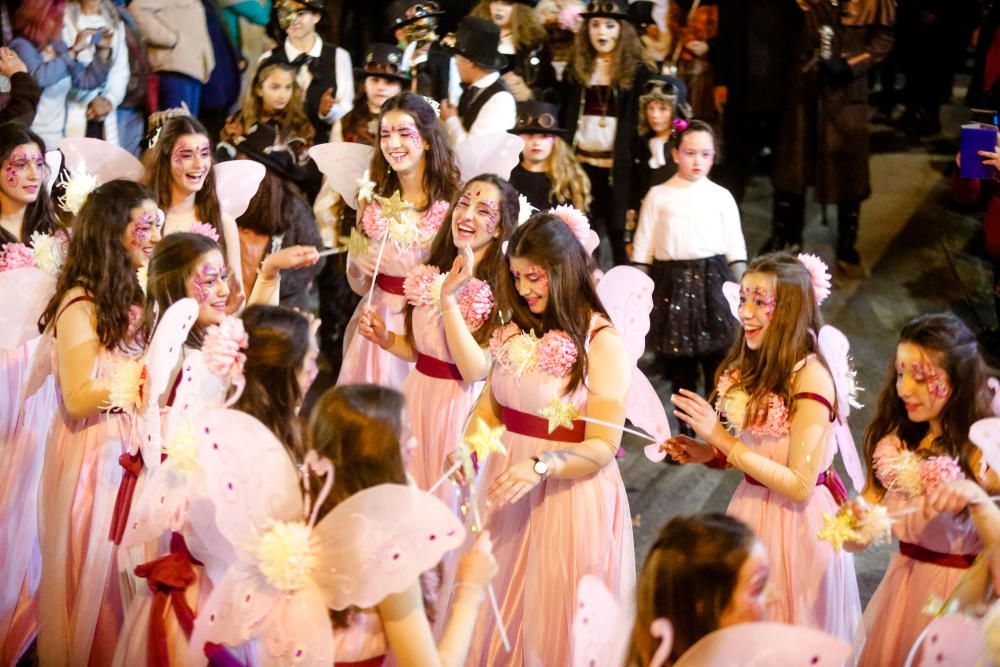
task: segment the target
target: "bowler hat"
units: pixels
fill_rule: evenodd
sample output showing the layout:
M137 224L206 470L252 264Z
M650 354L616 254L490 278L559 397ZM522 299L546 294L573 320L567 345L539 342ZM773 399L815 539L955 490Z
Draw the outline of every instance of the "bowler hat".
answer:
M498 27L489 20L474 16L465 16L459 24L454 45L451 49L455 54L463 56L482 68L490 70L502 70L506 65L506 59L498 50L500 39L500 32Z
M402 50L389 44L379 43L370 44L365 57L364 68L354 68L355 75L362 78L375 77L393 80L408 85L412 78L400 69L403 54Z

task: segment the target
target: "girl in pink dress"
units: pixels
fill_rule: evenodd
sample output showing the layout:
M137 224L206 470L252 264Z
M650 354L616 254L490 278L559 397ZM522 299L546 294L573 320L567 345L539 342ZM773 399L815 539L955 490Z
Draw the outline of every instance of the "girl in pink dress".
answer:
M518 220L518 194L507 182L493 175L481 175L469 181L453 208L450 225L441 227L433 242L429 261L412 269L403 284L407 304L404 318L405 332L390 331L374 309L365 309L359 322L359 333L397 356L417 363L403 385L416 449L409 453L408 470L419 487L427 491L441 476L446 456L456 448L481 385L474 384L484 379L492 363L486 348L495 318L492 288L507 270L502 245L513 232ZM457 509L453 484L441 484L436 494Z
M370 289L380 246L384 245L373 292L371 305L391 331L404 331L403 315L406 303L403 284L411 269L427 260L432 240L446 218L449 205L459 190L459 176L452 151L434 110L423 97L406 91L383 103L379 120L380 143L372 158L370 176L373 185L368 196L362 191L359 204L358 227L365 249L353 248L349 255L348 280L354 292L366 297ZM343 361L337 384L374 383L399 389L412 369L412 363L398 357L362 336L353 335L367 301L365 297L346 328ZM401 199L404 211L385 216L381 201L372 195Z
M668 453L678 461L729 464L745 474L726 511L747 523L763 543L769 555L774 603L768 611L767 620L814 627L851 643L860 620L860 599L851 555L835 552L831 545L815 537L823 527L823 514L835 514L846 493L831 465L838 446L830 428L835 416L835 385L826 361L816 347L822 320L817 303L830 291L824 267L809 266L791 255L778 253L755 258L743 276L739 290L739 317L744 334L728 354L717 375L716 406L686 389L672 397L677 418L691 427L704 443L682 435L665 442ZM720 416L736 435L720 422Z
M631 519L624 486L615 458L621 436L630 372L624 341L613 328L591 280L596 265L581 243L590 227L585 223L577 230L552 213L537 213L513 233L508 250L510 275L497 284L499 312L510 313L510 323L495 332L490 344L495 361L489 383L473 414L491 426L506 426L502 440L507 453L493 453L481 464L479 510L495 542L500 571L494 583L501 615L511 642L511 652L505 651L493 615L479 618L468 664L488 666L511 665L546 666L571 664L571 626L577 603L577 583L582 576L592 574L623 602L633 589L635 574ZM603 424L581 421L580 415L607 422Z
M987 372L973 333L953 315L934 314L917 317L903 327L892 368L878 401L878 413L865 432L865 453L870 465L864 497L869 504L881 503L894 516L892 532L899 541L899 553L893 555L883 579L865 610L864 619L867 640L858 665L865 667L903 664L914 642L933 617L923 611L931 599L946 600L985 544L1000 538L988 517L993 504L979 502L979 497L987 495L976 485L982 485L990 495L1000 492L996 472L986 468L979 450L968 440L969 427L979 419L992 416L993 392L987 384ZM934 490L949 483L974 501L942 511ZM854 503L852 508L862 521L867 514L869 505ZM847 543L850 550L865 548L867 544ZM915 481L906 475L911 468L919 472ZM924 511L903 513L913 507Z
M14 347L0 349L0 384L4 389L0 402L0 545L0 572L4 573L0 580L0 664L14 664L34 635L35 621L33 610L23 608L15 615L19 598L32 599L37 589L41 557L38 545L35 501L46 434L58 401L53 382L47 382L28 398L21 393L40 340L36 329L33 335ZM18 322L4 321L4 327L33 328L55 281L55 277L47 278L41 272L57 274L64 248L62 227L54 211L46 181L45 145L36 134L23 125L11 122L0 127L0 272L18 270L18 275L33 274L29 281L41 289L24 290L23 282L5 293L5 302L24 319ZM55 255L45 253L46 245L56 251Z
M160 235L160 215L150 192L132 181L115 180L101 186L89 195L77 218L62 273L41 321L52 338L52 366L61 400L47 442L39 494L39 533L43 558L39 598L39 657L42 665L109 665L122 621L122 593L115 561L117 550L108 537L121 471L118 458L128 449L130 432L129 417L118 404L118 377L129 361L139 356L147 336L141 315L143 296L136 271L147 262Z

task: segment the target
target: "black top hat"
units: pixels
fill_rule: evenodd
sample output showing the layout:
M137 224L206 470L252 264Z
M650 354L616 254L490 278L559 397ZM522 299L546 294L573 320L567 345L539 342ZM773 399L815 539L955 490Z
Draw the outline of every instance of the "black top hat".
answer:
M632 23L640 29L644 29L645 27L656 23L653 17L654 2L650 0L636 0L628 5L627 12Z
M454 45L451 50L456 54L461 55L484 69L495 70L502 70L506 65L506 57L499 53L500 29L491 21L484 18L472 16L465 16L459 24Z
M628 11L628 4L627 0L590 0L587 4L584 11L579 15L585 20L592 18L602 17L611 18L622 20L633 20Z
M388 12L389 16L389 33L393 31L421 20L439 17L445 14L436 0L399 0L390 5Z
M411 77L400 69L403 54L402 50L389 44L375 43L370 45L365 57L364 68L354 68L355 75L362 78L376 77L398 81L404 85L410 83Z
M550 134L565 138L566 131L559 127L558 115L560 106L551 103L538 101L517 102L517 118L515 127L508 131L514 134Z
M287 138L280 136L275 127L269 123L263 122L252 125L244 135L233 140L233 145L237 151L275 171L300 185L309 175L308 169L297 161L296 152L300 147L293 145L301 141L304 146L304 140L297 138Z

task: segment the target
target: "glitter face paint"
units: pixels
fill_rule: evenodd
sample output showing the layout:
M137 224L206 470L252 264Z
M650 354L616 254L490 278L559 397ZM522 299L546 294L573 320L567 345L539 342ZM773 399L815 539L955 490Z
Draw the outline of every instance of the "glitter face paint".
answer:
M193 277L194 293L192 296L199 304L205 304L212 296L212 294L219 282L226 283L229 277L227 268L221 268L207 261L196 271Z
M380 122L380 138L379 145L384 158L392 169L398 172L407 172L417 166L423 158L426 149L426 145L413 117L404 112L395 110L385 113Z
M132 240L133 247L141 247L148 243L151 237L154 228L162 233L162 230L165 218L163 211L157 208L155 213L151 213L146 211L139 215L137 219L133 221Z
M549 291L549 279L547 271L542 267L527 260L515 257L510 260L511 271L517 292L525 301L532 313L537 314L543 313L547 306Z
M4 166L4 178L8 185L15 188L19 185L21 177L33 164L40 176L45 167L44 155L36 151L15 150L7 160Z
M924 361L905 364L897 363L897 374L904 375L908 367L914 381L926 384L930 395L938 398L946 398L951 391L946 372L930 361Z
M902 342L897 346L895 360L895 389L909 420L916 423L931 422L937 420L947 404L952 392L951 384L947 374L931 357L931 352L920 346L909 342Z
M756 308L763 309L768 319L772 318L777 303L775 291L763 288L757 287L752 288L741 286L740 291L740 307L750 303Z

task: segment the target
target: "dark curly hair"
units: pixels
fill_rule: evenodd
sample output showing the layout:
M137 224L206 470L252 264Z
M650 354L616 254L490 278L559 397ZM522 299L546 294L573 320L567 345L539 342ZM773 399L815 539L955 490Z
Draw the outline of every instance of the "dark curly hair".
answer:
M25 207L21 228L21 239L16 238L6 230L0 228L0 243L28 242L32 234L36 232L51 234L65 229L54 208L51 195L45 181L48 174L47 165L39 186L37 199ZM20 123L12 122L0 124L0 163L8 159L17 146L33 143L37 144L42 154L46 153L46 146L43 140L28 127Z

